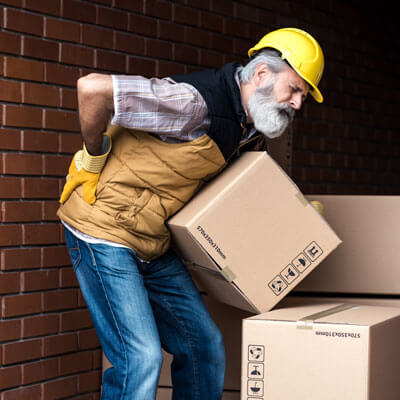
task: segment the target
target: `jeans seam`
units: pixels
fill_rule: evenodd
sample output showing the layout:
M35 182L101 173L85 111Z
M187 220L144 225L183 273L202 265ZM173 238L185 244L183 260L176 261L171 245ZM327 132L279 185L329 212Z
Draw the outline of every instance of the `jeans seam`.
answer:
M173 308L164 295L160 296L164 302L166 306L174 317L184 334L188 341L192 354L192 362L194 374L195 390L196 398L198 398L199 394L198 376L197 369L197 365L195 360L193 348L190 336L184 326L179 319L175 313Z
M123 383L122 394L122 399L125 395L126 387L126 382L128 377L127 358L125 343L122 335L116 318L110 303L105 286L100 273L99 272L97 264L95 260L95 257L91 248L88 243L84 242L88 249L90 255L92 259L93 265L104 293L109 309L115 324L122 344L125 362L125 375Z

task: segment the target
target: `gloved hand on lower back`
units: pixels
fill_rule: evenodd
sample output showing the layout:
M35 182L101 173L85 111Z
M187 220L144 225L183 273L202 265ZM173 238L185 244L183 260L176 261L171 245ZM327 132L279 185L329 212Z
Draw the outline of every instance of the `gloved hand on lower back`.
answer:
M69 168L69 172L60 199L60 203L64 203L78 186L82 185L84 200L89 204L93 204L96 200L96 190L101 171L105 164L109 153L111 149L111 137L104 133L103 142L103 147L104 153L98 156L93 156L89 154L85 146L75 154Z

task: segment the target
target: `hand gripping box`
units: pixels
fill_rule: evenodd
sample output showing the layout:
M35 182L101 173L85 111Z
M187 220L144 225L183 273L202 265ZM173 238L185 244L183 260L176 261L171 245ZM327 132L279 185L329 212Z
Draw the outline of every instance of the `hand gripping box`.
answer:
M308 200L319 200L324 206L324 217L343 241L343 245L322 263L319 268L297 287L296 291L333 293L391 295L400 295L400 270L399 266L400 252L400 237L398 220L400 212L400 196L344 195L309 195Z
M400 399L400 381L398 377L400 366L400 308L334 303L318 303L314 302L286 308L281 308L243 320L242 373L241 400L261 400L266 399L293 400L396 400Z
M301 193L298 188L272 158L265 152L246 152L206 186L181 210L169 220L168 224L173 236L174 245L187 265L195 280L203 290L218 300L254 313L261 313L271 309L342 242L327 223Z

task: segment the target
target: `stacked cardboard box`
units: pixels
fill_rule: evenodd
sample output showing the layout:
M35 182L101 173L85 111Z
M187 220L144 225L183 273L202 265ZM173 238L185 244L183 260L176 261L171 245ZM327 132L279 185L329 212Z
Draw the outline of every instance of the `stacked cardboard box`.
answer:
M242 399L251 394L257 398L272 398L287 399L295 397L301 399L357 399L368 400L377 399L394 400L400 398L400 384L397 374L400 364L400 277L400 272L397 266L400 240L395 216L400 206L400 198L393 196L325 196L309 196L309 200L318 200L324 204L324 216L343 241L342 245L311 274L296 287L294 295L288 295L273 311L244 320L242 357L249 364L249 348L255 345L266 350L268 365L275 368L266 370L262 378L257 380L246 372L244 360L242 367ZM291 379L293 386L283 385L282 376ZM286 348L287 342L294 343L294 347Z

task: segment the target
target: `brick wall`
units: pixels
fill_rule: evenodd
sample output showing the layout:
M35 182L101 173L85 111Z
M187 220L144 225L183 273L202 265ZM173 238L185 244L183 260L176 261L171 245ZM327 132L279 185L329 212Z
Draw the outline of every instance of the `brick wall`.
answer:
M76 107L76 78L93 71L161 76L219 65L234 60L241 62L248 48L268 30L283 26L301 26L318 37L327 54L327 71L321 85L327 101L322 105L307 103L293 127L293 175L305 193L399 193L399 140L395 134L394 115L399 82L393 79L398 53L391 50L393 41L387 31L378 31L370 26L375 19L375 10L359 9L357 2L334 1L212 0L92 0L0 0L0 152L1 256L0 286L1 304L0 335L0 400L77 398L90 400L99 398L101 352L66 252L62 230L55 214L66 171L73 154L81 145Z

